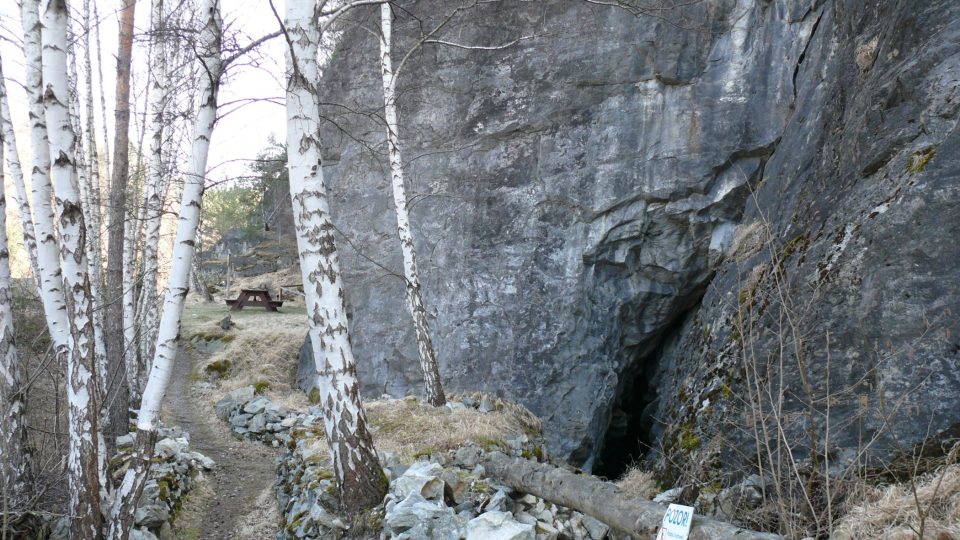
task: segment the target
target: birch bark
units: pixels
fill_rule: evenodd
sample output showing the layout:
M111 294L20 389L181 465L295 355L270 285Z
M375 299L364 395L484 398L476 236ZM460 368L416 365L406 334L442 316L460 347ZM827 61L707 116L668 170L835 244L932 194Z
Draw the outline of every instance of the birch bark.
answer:
M91 192L93 188L91 182L92 168L86 160L86 156L80 140L82 129L80 118L80 111L77 70L75 64L76 58L72 41L68 45L68 85L70 89L70 116L72 128L77 137L75 149L75 170L85 225L97 222L98 206L94 204ZM98 386L97 402L102 406L107 400L107 360L104 333L101 289L100 285L101 263L101 255L90 239L94 235L90 233L90 227L86 227L88 241L85 245L88 273L90 277L90 287L94 335L94 355ZM104 408L101 412L101 430L109 429L109 416Z
M6 80L3 75L2 60L0 60L0 125L0 131L5 142L6 161L15 191L15 195L21 223L24 242L28 252L33 276L39 294L42 289L41 284L41 278L37 256L37 245L34 225L30 212L30 206L19 156L13 124L6 92Z
M4 404L6 410L0 416L0 490L5 502L17 496L24 497L30 477L30 465L26 434L25 401L21 391L22 371L15 345L12 307L11 274L9 264L9 252L6 230L6 208L3 171L0 169L0 403ZM5 142L6 132L4 128L4 133L0 134L0 142ZM0 144L0 158L4 151L4 144ZM0 99L4 98L0 89Z
M95 130L96 126L94 102L90 36L91 31L90 12L90 0L84 0L83 7L83 32L85 83L85 114L87 122L87 160L89 171L89 214L92 218L87 221L88 234L92 252L97 254L96 272L91 277L92 283L99 287L103 286L102 267L101 227L102 223L100 161L96 140Z
M59 363L64 366L69 350L69 334L70 330L64 298L63 286L58 247L54 227L54 214L51 202L52 196L49 175L50 157L43 97L41 63L41 38L39 12L39 0L21 0L21 18L24 34L24 51L30 127L30 142L32 159L31 174L31 193L33 218L37 243L37 255L41 286L41 298L48 327Z
M90 286L85 250L86 236L81 201L74 184L76 137L70 120L67 60L68 9L65 0L48 0L44 10L41 30L42 52L42 73L45 86L43 98L50 146L49 153L51 159L50 178L56 195L57 215L64 286L68 292L64 297L70 319L70 352L67 358L67 386L70 445L67 465L70 494L71 539L97 538L100 522L100 473L98 465L99 433L96 400L96 383L93 354L93 323L91 309Z
M310 329L309 333L315 357L316 375L323 408L325 433L329 444L343 508L350 513L379 504L386 492L387 482L378 461L366 421L357 382L355 364L350 340L338 259L321 166L319 93L316 85L319 79L317 52L320 37L317 0L287 0L285 28L289 45L286 100L288 125L287 142L289 151L290 191Z
M117 492L112 512L108 539L124 539L133 523L136 502L144 486L158 426L161 403L170 380L179 342L180 321L189 285L189 279L197 229L199 221L208 153L217 113L217 98L222 72L221 50L222 28L219 0L202 0L199 11L206 17L200 38L199 53L202 66L201 104L196 117L190 161L186 172L171 271L166 291L153 362L143 394L137 421L137 439L135 455Z
M397 229L402 253L408 307L414 322L420 362L428 401L435 406L443 406L446 402L439 373L438 363L430 332L429 322L423 300L417 267L416 255L407 206L402 158L400 149L399 126L396 98L396 78L392 68L391 52L392 30L392 12L389 3L381 3L381 31L380 38L381 70L384 95L384 108L387 127L387 139L393 194L398 225Z
M152 92L150 98L150 142L143 202L145 208L141 299L138 303L140 326L139 352L141 358L152 358L156 311L153 307L156 299L156 277L158 261L157 257L165 188L163 151L165 115L168 99L168 84L166 54L166 36L164 24L164 9L163 0L153 0L151 7L153 60ZM131 400L140 401L145 375L142 364L138 362L131 383Z

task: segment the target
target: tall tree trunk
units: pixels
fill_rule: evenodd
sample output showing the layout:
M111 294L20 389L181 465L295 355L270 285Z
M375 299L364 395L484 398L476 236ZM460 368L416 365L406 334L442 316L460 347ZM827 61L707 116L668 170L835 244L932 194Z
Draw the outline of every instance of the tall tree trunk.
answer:
M100 106L102 118L103 141L104 143L103 151L104 175L103 182L108 186L112 185L110 176L112 169L110 154L108 130L106 99L104 90L103 63L104 56L102 53L100 31L101 24L96 1L93 4L93 20L97 22L93 26L95 33L96 54L97 62L98 86L100 89Z
M2 61L0 61L0 125L0 132L5 141L5 145L8 170L12 178L22 228L23 240L28 252L33 277L37 287L38 296L42 288L41 284L34 224L30 212L30 206L18 152L13 124L6 92L6 82L2 69Z
M6 502L16 496L22 499L28 495L27 488L30 478L30 464L26 433L25 402L21 387L22 371L15 345L12 306L11 274L9 264L9 253L6 230L6 208L3 173L0 169L0 402L5 410L0 415L0 494ZM0 72L0 97L5 107L6 103L2 88L3 80ZM1 143L7 136L5 127L0 136ZM0 158L4 151L4 144L0 144Z
M90 238L95 235L88 233L91 227L87 226L87 240L85 250L90 281L94 334L94 354L99 393L97 399L101 407L101 430L108 430L110 420L108 412L104 406L107 401L107 361L104 334L101 288L99 280L102 268L100 252L96 250ZM72 128L77 135L75 151L75 168L85 225L100 220L96 216L100 211L94 204L91 194L92 189L90 179L92 172L81 143L82 126L80 119L80 110L75 51L72 38L68 46L68 82L71 97L70 114ZM101 459L106 457L101 452Z
M137 440L134 458L117 493L112 511L108 539L125 539L132 525L137 501L145 483L162 401L169 383L178 349L180 324L186 295L189 289L189 279L197 229L199 223L207 159L217 112L217 97L222 69L220 54L222 34L219 0L203 0L199 11L206 16L199 49L200 60L203 65L200 108L195 122L190 161L186 172L171 271L166 291L153 362L143 394L137 421Z
M54 349L60 365L65 365L69 347L69 334L70 330L63 293L63 285L56 234L54 227L54 212L51 204L52 196L49 176L50 158L47 128L43 99L41 61L41 38L39 12L39 0L21 0L21 17L24 34L24 49L27 95L28 95L32 161L31 172L31 189L32 207L37 245L37 257L41 280L41 300Z
M423 300L417 267L415 248L409 218L400 145L398 115L396 103L396 78L393 72L391 56L392 26L392 12L389 3L382 3L381 8L381 32L380 36L381 68L384 97L384 106L387 129L387 138L393 193L398 225L397 229L402 253L408 308L413 318L422 372L428 401L435 406L443 406L446 401L440 378L438 364L430 333L429 322Z
M97 255L95 269L95 273L91 275L91 280L101 291L103 286L102 265L102 248L101 227L102 223L100 161L95 132L96 124L94 102L92 62L91 58L92 54L90 41L91 23L90 0L84 0L83 7L83 31L85 83L85 114L87 122L86 138L87 142L87 162L89 170L89 185L88 189L89 197L89 218L87 222L88 236L91 247L91 251ZM102 302L102 296L94 295Z
M109 211L110 221L108 233L107 266L107 308L106 317L108 365L111 374L124 374L126 352L124 340L124 257L126 204L129 170L130 73L134 26L135 0L123 0L120 16L117 62L114 140L113 146L114 154L109 197ZM107 435L111 442L116 436L127 429L127 412L129 407L126 376L109 381L108 387L116 394L111 405L111 415L115 430Z
M290 189L310 329L309 333L315 358L316 373L323 409L325 434L329 444L343 508L351 514L380 503L385 495L387 482L376 455L360 398L344 300L337 252L321 168L319 78L317 50L320 37L317 0L288 0L286 4L286 32L290 50L287 73L287 145L289 153Z
M150 142L143 200L144 214L144 236L142 254L142 286L137 310L140 322L139 355L140 359L152 358L154 333L157 319L155 306L157 281L156 276L158 263L157 258L161 220L167 182L164 178L164 162L163 158L165 111L169 97L166 55L166 38L163 0L153 0L151 5L152 35L152 92L150 98ZM142 360L137 363L135 373L127 375L131 381L131 400L140 401L145 375Z
M70 493L71 539L95 538L99 535L100 513L98 455L99 434L96 397L96 382L93 353L93 324L91 308L90 286L85 249L85 227L80 197L74 185L76 166L74 161L76 137L71 124L68 106L67 57L68 9L65 0L49 0L45 8L41 33L42 41L42 74L45 87L44 100L51 159L50 178L56 197L64 287L69 293L64 296L70 320L70 352L67 365L67 386L70 445L67 467Z

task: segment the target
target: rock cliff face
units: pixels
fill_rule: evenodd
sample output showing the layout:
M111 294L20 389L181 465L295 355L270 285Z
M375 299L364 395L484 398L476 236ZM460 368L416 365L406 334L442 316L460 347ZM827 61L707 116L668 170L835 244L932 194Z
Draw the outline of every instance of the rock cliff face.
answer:
M960 325L954 315L960 308L959 134L960 6L952 0L710 0L652 17L572 0L494 3L452 23L445 34L462 43L490 46L533 35L504 50L484 51L427 45L411 55L400 77L401 121L416 244L444 380L448 390L473 389L504 393L545 417L554 451L588 467L622 459L601 450L640 440L671 452L694 452L745 421L741 413L756 373L769 388L784 372L784 409L798 433L831 402L835 442L846 449L879 430L882 409L903 445L960 421ZM378 108L382 105L375 36L366 30L377 18L358 15L345 31L323 77L327 103L326 168L352 314L353 341L366 394L420 392L417 354L403 286ZM430 27L450 9L449 1L417 0L406 6ZM419 26L400 12L396 26L398 59L416 39Z

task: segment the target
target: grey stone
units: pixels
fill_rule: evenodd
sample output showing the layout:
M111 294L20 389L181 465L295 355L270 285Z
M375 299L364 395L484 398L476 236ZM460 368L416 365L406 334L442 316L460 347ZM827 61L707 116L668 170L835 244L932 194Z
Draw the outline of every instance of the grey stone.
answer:
M598 520L588 515L583 515L581 519L581 523L588 533L592 540L601 540L605 539L610 531L610 527Z
M407 538L459 538L459 532L464 525L452 509L439 502L428 501L417 493L412 493L406 498L392 506L387 512L384 518L384 527L394 535L399 535L421 526L422 530L415 534L411 533Z
M489 500L483 508L484 511L491 511L512 512L514 504L513 501L506 492L502 490L498 490Z
M268 406L271 402L266 398L262 397L259 397L245 404L242 411L249 414L258 414L266 410Z
M116 447L121 448L132 447L135 438L133 433L126 434L117 436L116 441Z
M410 466L403 474L391 483L391 489L399 498L403 499L414 493L419 495L428 500L442 500L444 495L444 482L441 478L443 471L441 466L434 463L419 461Z
M249 432L256 433L262 433L266 428L266 420L264 414L255 414L249 421L247 428Z
M534 525L518 523L509 512L486 512L468 522L466 540L535 540L535 529Z
M152 529L157 528L170 519L169 508L164 504L161 503L157 504L148 504L137 508L134 520L136 525Z
M148 530L140 528L135 528L130 531L129 540L158 540L158 537Z
M250 421L253 416L249 414L245 414L244 413L233 415L230 419L230 424L236 427L246 427Z
M156 442L154 450L154 455L165 459L171 458L183 451L188 445L187 441L183 439L173 439L167 438Z
M455 453L454 462L457 465L466 469L470 469L476 466L479 460L480 454L480 450L477 446L469 445L458 448Z

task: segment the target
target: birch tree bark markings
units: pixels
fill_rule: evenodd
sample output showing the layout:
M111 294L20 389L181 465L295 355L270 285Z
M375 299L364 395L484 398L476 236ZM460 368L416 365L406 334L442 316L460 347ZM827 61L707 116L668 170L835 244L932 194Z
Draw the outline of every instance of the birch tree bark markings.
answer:
M3 170L0 168L0 403L4 404L6 410L0 416L0 494L4 495L5 500L17 495L23 497L30 478L30 465L26 433L25 402L21 387L22 369L15 345L12 307L11 274L9 264L9 251L6 230L6 206ZM0 136L0 161L4 153L6 126ZM5 109L6 103L4 99L3 104Z
M41 37L42 46L43 102L46 115L51 163L50 178L56 194L63 280L67 293L64 298L70 317L70 349L67 359L67 387L70 442L67 467L70 486L69 512L71 517L71 538L78 539L96 538L99 534L100 518L100 492L98 464L99 429L97 415L93 351L93 324L91 308L90 287L85 250L86 234L80 198L74 186L76 137L72 126L68 107L69 93L67 78L67 46L68 12L65 0L49 0L44 10Z
M392 11L389 3L385 2L381 6L380 60L384 97L384 106L387 129L387 138L393 194L398 224L397 229L403 257L404 274L408 307L414 322L420 362L428 401L435 406L443 406L446 400L440 377L438 363L429 328L429 322L423 300L417 267L415 248L409 218L400 145L398 113L396 103L396 77L392 67L391 52L392 30Z
M349 336L338 258L321 167L319 94L316 85L319 78L317 51L320 38L318 5L315 0L288 0L286 4L285 31L289 46L286 101L288 125L287 138L290 174L290 191L310 329L309 334L313 347L318 386L323 407L324 425L343 507L349 515L380 503L387 490L387 482L376 455L360 398L354 358Z

